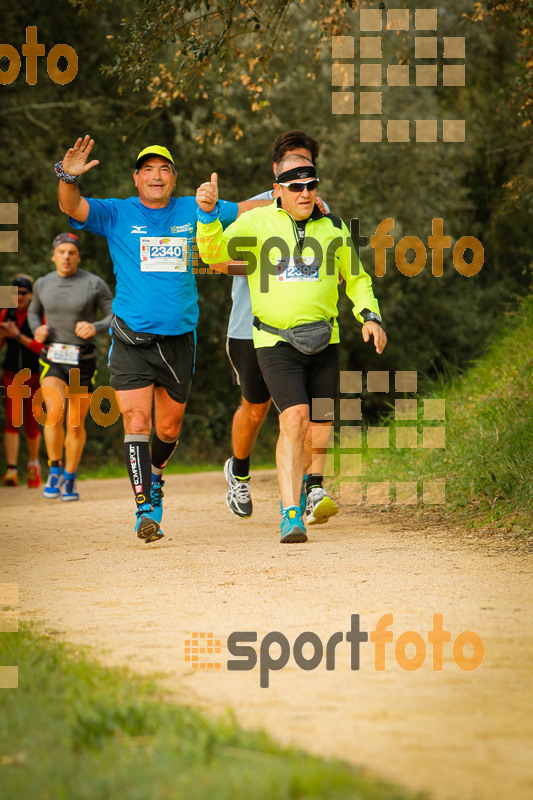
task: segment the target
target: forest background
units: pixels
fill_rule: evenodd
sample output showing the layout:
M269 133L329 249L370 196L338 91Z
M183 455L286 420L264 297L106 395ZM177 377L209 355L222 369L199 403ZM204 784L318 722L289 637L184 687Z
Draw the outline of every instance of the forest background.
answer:
M444 233L455 241L465 235L477 237L484 245L484 266L475 276L465 277L455 269L448 249L442 278L431 275L431 251L423 272L409 279L396 268L393 248L388 251L386 275L375 278L372 249L362 247L361 258L374 281L390 343L381 358L363 342L346 296L340 299L342 370L417 370L421 389L426 380L465 369L484 349L496 324L501 325L531 291L533 239L532 75L533 67L532 3L526 1L477 3L452 0L440 4L429 2L362 3L314 0L263 2L113 2L58 0L53 4L27 0L3 9L1 40L21 51L28 25L34 25L47 53L55 44L66 43L77 51L79 63L76 78L63 86L52 81L46 71L46 58L38 58L37 84L26 84L24 61L17 80L0 87L0 151L2 158L0 201L19 203L19 253L0 253L2 284L21 271L37 277L51 271L50 246L55 235L69 226L58 209L53 165L80 134L90 133L96 142L93 154L101 163L80 181L81 192L88 197L126 197L135 193L132 178L135 155L149 143L169 146L178 167L178 194L190 194L216 170L223 199L241 200L272 187L271 143L281 131L304 128L320 142L320 193L339 217L360 219L361 233L369 238L383 219L393 218L395 243L410 234L427 243L434 217L444 219ZM357 92L359 72L359 9L381 7L384 21L389 9L410 8L410 31L382 31L383 64L414 64L414 9L438 8L438 73L443 72L441 37L466 37L466 83L463 87L435 86L382 87L384 130L388 119L411 119L409 143L360 143ZM225 349L231 280L221 275L198 275L200 315L196 372L178 457L183 463L222 461L228 454L231 420L240 395L232 385ZM354 36L355 94L355 114L332 114L332 73L332 36ZM91 421L84 463L92 466L121 459L122 423L105 428ZM466 142L415 142L413 132L415 119L466 119ZM82 233L83 267L100 275L114 288L113 270L105 240ZM364 415L371 422L387 410L387 395L364 394ZM276 423L273 413L260 439L258 458L272 460ZM108 384L106 336L98 338L99 384Z

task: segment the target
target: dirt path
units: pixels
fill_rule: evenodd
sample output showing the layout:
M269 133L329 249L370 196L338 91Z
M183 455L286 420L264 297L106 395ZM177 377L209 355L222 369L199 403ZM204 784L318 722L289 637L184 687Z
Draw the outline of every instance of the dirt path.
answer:
M435 799L524 800L533 796L533 623L532 555L510 552L504 543L477 539L435 526L419 530L353 505L327 524L310 529L311 540L305 545L278 545L278 496L274 472L254 475L255 517L239 522L225 507L223 477L219 472L170 477L167 483L164 527L166 538L148 547L134 537L132 500L126 480L82 482L80 503L48 502L25 488L0 490L3 524L0 540L3 581L19 583L20 618L40 620L68 641L93 646L103 663L126 664L140 673L162 672L173 697L218 713L231 706L244 726L264 728L282 743L295 743L317 754L338 756L412 788L429 790ZM374 670L374 644L362 643L360 671L350 670L350 645L345 641L337 646L335 671L326 671L324 660L313 672L299 669L292 656L284 670L270 673L270 688L259 687L259 669L228 672L226 641L232 631L257 631L259 643L269 631L281 631L292 645L299 632L314 631L325 642L335 631L349 631L351 614L360 614L361 630L372 631L382 614L393 613L394 644L386 644L386 670ZM444 669L433 672L430 644L424 664L416 671L403 670L395 660L395 642L402 631L418 631L426 642L434 613L441 613L453 640L464 630L474 631L484 640L484 661L476 671L462 671L453 660L451 644L444 644ZM199 656L207 661L220 660L221 668L192 669L183 652L193 632L211 632L222 642L221 656ZM309 644L304 650L305 658L313 655Z

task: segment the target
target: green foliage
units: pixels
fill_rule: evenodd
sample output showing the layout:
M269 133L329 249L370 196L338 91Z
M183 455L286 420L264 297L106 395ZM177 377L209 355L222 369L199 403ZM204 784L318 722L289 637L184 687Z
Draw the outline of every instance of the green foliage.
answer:
M294 749L282 749L261 733L242 732L230 715L214 721L192 709L162 702L154 684L136 679L123 670L106 670L89 661L86 657L50 638L38 637L25 627L17 633L0 635L0 663L19 666L19 688L0 692L0 778L4 800L26 800L49 797L76 800L108 800L111 796L126 800L174 800L178 798L230 800L252 797L258 800L329 798L333 800L415 800L415 796L365 775L344 764L310 757Z
M255 106L263 90L271 56L292 23L302 24L310 13L321 20L320 35L330 34L338 28L345 13L345 0L315 0L306 4L311 8L306 10L293 0L275 0L269 3L253 0L241 4L233 0L204 0L200 2L187 1L177 4L171 0L147 0L142 3L130 2L123 5L126 13L116 34L112 35L113 61L105 67L107 74L117 76L126 87L136 91L148 85L155 106L164 106L176 100L185 100L190 94L191 84L197 83L209 73L216 75L217 80L227 86L246 75L251 100ZM99 0L70 0L85 12L103 6Z
M68 223L56 206L56 181L52 167L79 134L92 133L99 165L79 182L84 195L126 197L134 192L131 176L136 153L149 143L160 142L170 147L178 163L178 193L189 194L215 170L219 172L222 198L240 201L271 186L270 146L280 132L298 127L308 130L320 143L320 192L337 215L360 220L362 234L370 238L383 218L393 217L395 246L404 235L415 235L427 244L433 218L442 218L453 245L461 235L478 236L485 249L485 265L475 277L466 278L453 269L451 249L445 251L443 278L432 277L429 247L425 270L409 279L396 269L393 249L388 250L386 276L373 279L390 343L380 359L362 340L347 299L340 300L343 369L411 369L434 376L438 370L463 367L481 352L497 318L531 289L533 151L523 91L528 68L520 3L508 17L503 11L470 22L477 5L466 0L452 0L439 9L439 36L466 36L466 87L381 87L387 119L466 118L466 143L359 143L357 115L331 114L331 32L354 36L357 66L359 32L357 3L315 0L268 4L137 2L120 3L58 0L53 6L32 0L3 11L3 40L21 46L26 26L33 23L48 51L60 39L78 51L80 71L72 83L60 87L47 77L44 58L38 59L38 85L29 87L21 78L2 89L0 140L3 163L0 202L19 202L19 254L0 254L0 267L6 279L19 270L38 276L50 270L50 241ZM230 305L230 281L223 276L198 276L200 312L197 367L177 459L220 461L229 448L231 419L240 395L232 386L223 347ZM121 457L121 422L104 429L89 421L89 437L84 463L95 464ZM82 233L83 265L115 285L105 240ZM383 64L414 63L413 31L383 34ZM276 424L273 416L259 438L260 459L271 454ZM99 383L109 383L106 362L107 338L100 336L98 350ZM197 14L205 20L193 29L199 41L194 46L179 28ZM372 248L361 247L361 260L372 275L375 269ZM403 7L435 7L431 1L408 1ZM385 409L377 403L367 410L375 417ZM254 30L253 15L259 16L261 30ZM139 90L131 94L130 74ZM210 48L200 62L199 48ZM182 80L187 90L174 92ZM235 47L242 55L229 58Z
M482 358L462 375L430 385L424 396L444 398L446 402L446 447L442 450L398 450L394 448L374 459L374 451L368 451L364 477L370 481L393 475L396 482L440 478L446 481L446 508L460 514L461 520L479 523L499 521L502 526L510 526L533 532L533 472L532 465L533 439L533 359L531 349L533 334L533 295L523 301L518 312L507 316L492 337L490 346ZM391 426L393 441L397 424L392 417L384 421ZM421 409L418 424L422 426Z

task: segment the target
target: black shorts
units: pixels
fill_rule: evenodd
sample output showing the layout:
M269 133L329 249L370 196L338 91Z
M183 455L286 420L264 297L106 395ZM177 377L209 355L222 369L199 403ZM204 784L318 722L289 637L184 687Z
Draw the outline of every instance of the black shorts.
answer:
M320 353L309 355L303 354L287 343L281 342L274 346L258 348L256 352L259 364L275 405L280 413L295 405L306 404L310 405L310 418L317 422L333 422L333 405L336 397L339 371L339 344L331 344ZM312 416L313 399L326 399L325 403L316 404L315 412ZM319 409L327 408L326 414Z
M55 377L60 379L70 386L70 369L79 369L80 373L79 382L80 387L86 387L91 394L94 390L95 386L96 368L96 359L94 356L86 358L80 358L78 367L48 361L44 354L39 358L40 372L40 382L46 377Z
M270 400L270 394L261 371L252 339L243 339L227 338L226 350L232 369L234 386L241 386L241 392L244 399L253 404L262 404Z
M196 340L195 331L179 335L166 336L149 347L138 347L125 344L117 340L112 334L112 342L109 354L108 364L111 375L111 387L118 391L129 390L147 387L152 385L164 388L172 399L179 403L185 403L189 396L194 371Z

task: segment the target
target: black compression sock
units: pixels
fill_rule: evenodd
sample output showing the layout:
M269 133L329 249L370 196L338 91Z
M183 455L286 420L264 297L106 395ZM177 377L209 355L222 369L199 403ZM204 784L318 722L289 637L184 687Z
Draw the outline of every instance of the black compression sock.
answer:
M150 502L151 482L151 466L149 444L148 445L149 437L140 435L126 434L124 438L124 453L126 465L134 493L137 506Z
M155 432L152 439L151 452L151 463L156 469L161 470L166 466L178 443L178 439L172 442L163 442Z
M306 485L306 494L309 494L312 488L322 487L323 475L317 474L307 476Z
M243 459L239 459L235 456L233 456L232 470L235 477L243 479L249 477L250 465L250 458L249 456Z

